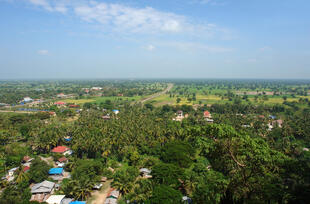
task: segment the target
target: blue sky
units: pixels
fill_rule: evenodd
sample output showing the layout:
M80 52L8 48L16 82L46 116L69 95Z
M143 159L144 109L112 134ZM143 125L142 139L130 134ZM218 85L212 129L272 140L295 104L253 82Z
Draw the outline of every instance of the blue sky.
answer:
M114 1L102 0L0 0L0 79L7 79L24 78L29 79L52 78L310 78L310 0L168 0L118 0Z

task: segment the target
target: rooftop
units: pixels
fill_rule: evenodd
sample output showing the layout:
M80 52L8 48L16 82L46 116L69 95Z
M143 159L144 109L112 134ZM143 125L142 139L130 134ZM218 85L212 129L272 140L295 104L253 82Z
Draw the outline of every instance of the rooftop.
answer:
M49 173L50 175L61 174L63 173L63 168L51 168L49 171Z
M53 147L52 152L57 153L63 153L71 149L65 146L58 146L54 148Z

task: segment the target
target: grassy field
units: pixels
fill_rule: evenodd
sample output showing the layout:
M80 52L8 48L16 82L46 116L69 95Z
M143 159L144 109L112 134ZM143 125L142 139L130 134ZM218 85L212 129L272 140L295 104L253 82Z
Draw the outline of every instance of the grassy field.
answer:
M156 106L167 105L165 104L174 105L182 105L184 104L189 105L198 104L200 100L203 104L226 103L224 102L229 100L226 99L222 100L219 96L213 95L206 95L208 96L201 95L197 95L196 97L196 101L193 101L189 102L186 97L180 97L181 99L180 103L176 103L177 97L172 97L170 98L168 94L164 94L166 95L162 95L152 100L152 103Z
M95 97L87 99L71 99L59 100L68 103L78 104L80 105L86 103L95 103L99 104L106 101L106 100L117 101L128 101L130 102L139 100L143 97L140 96L126 97L110 96L112 97Z
M96 101L93 99L66 99L64 100L60 100L67 103L82 104Z
M222 98L216 95L202 95L200 94L196 96L196 101L188 102L186 97L180 97L181 99L180 103L176 103L177 97L172 97L170 98L168 94L165 94L153 99L152 101L153 105L158 106L167 105L165 104L172 105L181 105L185 104L188 105L199 104L199 100L200 101L204 104L216 104L214 103L222 104L230 101L227 99L220 99ZM276 104L281 104L285 101L284 100L281 96L270 96L269 95L268 100L264 101L261 99L257 99L259 100L255 101L255 98L251 96L249 99L252 103ZM310 101L310 96L300 97L293 98L288 96L287 101L290 102L296 101L296 102L301 98L308 98Z

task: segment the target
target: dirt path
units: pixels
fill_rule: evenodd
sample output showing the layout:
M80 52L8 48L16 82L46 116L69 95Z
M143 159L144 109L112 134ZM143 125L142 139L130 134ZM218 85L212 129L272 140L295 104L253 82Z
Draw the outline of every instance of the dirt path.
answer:
M53 157L50 156L50 157L45 158L41 156L39 156L41 160L45 161L48 165L52 165L53 167L57 167L57 166L53 160Z
M156 93L152 95L147 98L143 99L139 102L144 103L145 103L145 102L153 99L161 95L165 94L170 91L173 87L173 84L171 83L169 83L168 86L164 91Z
M14 113L27 114L33 114L37 112L33 112L21 111L16 111L4 110L0 110L0 112L7 113Z
M109 180L105 182L102 187L100 191L97 191L93 192L91 198L89 202L86 203L90 204L103 204L106 199L108 193L110 189L110 185L112 181L113 180Z

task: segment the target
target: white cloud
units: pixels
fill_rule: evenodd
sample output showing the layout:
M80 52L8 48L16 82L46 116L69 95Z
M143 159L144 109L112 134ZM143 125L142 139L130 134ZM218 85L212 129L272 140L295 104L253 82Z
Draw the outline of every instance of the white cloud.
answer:
M187 30L188 25L190 27L192 26L186 21L185 17L171 13L165 12L161 12L150 7L142 8L136 8L125 6L118 4L99 3L92 0L92 3L87 5L79 6L75 7L74 10L75 14L82 19L89 22L97 23L112 27L113 28L119 30L125 30L133 32L145 32L149 33L162 32L168 32L175 33Z
M231 48L217 46L213 46L200 43L184 42L164 42L160 44L163 46L170 47L171 47L184 51L205 51L211 53L220 53L231 52L234 50Z
M66 13L67 11L66 3L67 5L69 1L61 0L54 1L46 0L28 0L30 3L36 6L41 7L51 12L55 12Z
M98 26L105 31L110 32L120 32L128 34L136 33L161 34L187 34L206 38L216 36L220 36L219 33L225 35L223 29L212 23L198 23L187 17L170 12L166 12L160 11L151 7L142 7L140 8L127 6L123 4L115 3L108 3L92 0L74 0L76 1L68 0L24 0L36 6L40 7L50 12L55 12L66 13L70 12L82 20L90 23L96 26Z
M47 50L39 50L37 53L40 55L48 55L49 53L49 51Z
M150 44L151 45L146 46L145 49L149 51L153 51L155 48L155 46L154 46Z

